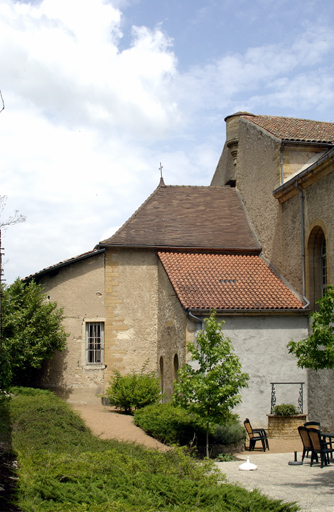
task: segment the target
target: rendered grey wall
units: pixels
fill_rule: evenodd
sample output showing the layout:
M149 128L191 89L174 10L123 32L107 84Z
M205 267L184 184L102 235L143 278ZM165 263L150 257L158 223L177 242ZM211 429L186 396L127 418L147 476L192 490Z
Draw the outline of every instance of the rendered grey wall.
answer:
M241 391L242 402L235 410L239 415L241 421L248 417L254 425L267 428L267 416L270 412L271 402L271 382L305 382L304 389L304 412L307 412L307 372L297 367L296 358L288 353L287 344L292 338L296 341L307 336L307 317L287 316L235 316L224 318L225 322L223 329L224 334L231 339L234 349L241 362L243 371L247 372L250 376L249 387ZM299 386L294 385L277 386L277 403L293 403L298 405Z

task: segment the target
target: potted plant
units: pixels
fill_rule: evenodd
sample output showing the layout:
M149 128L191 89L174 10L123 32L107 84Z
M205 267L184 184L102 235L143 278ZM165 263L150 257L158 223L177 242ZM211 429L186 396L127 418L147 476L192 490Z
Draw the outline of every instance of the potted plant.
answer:
M295 416L299 414L299 413L295 405L291 404L279 404L281 405L276 405L274 409L274 415L279 416Z

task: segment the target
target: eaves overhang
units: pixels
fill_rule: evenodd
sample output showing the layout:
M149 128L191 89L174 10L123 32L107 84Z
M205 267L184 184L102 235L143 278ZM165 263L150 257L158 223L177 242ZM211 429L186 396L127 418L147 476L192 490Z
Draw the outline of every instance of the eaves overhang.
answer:
M76 263L96 256L96 255L101 254L105 252L105 248L101 248L91 251L58 263L52 266L43 269L22 279L22 282L26 282L41 276L47 274L57 271L60 269Z
M203 309L189 308L184 311L196 316L196 315L205 317L210 315L213 310L217 315L230 316L270 316L285 315L283 316L291 315L306 316L310 315L310 309L303 308L299 309L213 309Z
M260 247L255 248L235 247L210 247L188 246L167 245L135 244L116 244L118 243L110 244L106 244L100 243L97 247L106 249L108 248L137 249L149 249L159 251L161 250L166 251L171 251L198 252L205 253L210 252L210 253L233 254L242 254L259 255L263 249Z
M298 187L304 190L320 179L327 175L334 170L329 167L334 161L334 149L331 149L317 161L310 166L294 176L282 185L273 191L273 195L281 204L299 193Z

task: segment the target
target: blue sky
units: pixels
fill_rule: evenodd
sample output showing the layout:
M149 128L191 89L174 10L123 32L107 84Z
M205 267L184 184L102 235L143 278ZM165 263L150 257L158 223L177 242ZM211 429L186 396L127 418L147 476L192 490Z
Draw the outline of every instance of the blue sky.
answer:
M263 114L305 118L334 122L334 75L333 62L334 38L334 4L307 0L220 0L52 0L28 1L0 0L0 86L6 107L0 114L1 167L0 178L0 194L7 197L1 216L3 223L16 210L27 217L26 222L6 228L3 233L5 253L5 278L8 283L93 248L99 241L113 233L139 206L159 184L159 166L162 161L165 184L175 185L209 185L225 141L225 117L240 110Z

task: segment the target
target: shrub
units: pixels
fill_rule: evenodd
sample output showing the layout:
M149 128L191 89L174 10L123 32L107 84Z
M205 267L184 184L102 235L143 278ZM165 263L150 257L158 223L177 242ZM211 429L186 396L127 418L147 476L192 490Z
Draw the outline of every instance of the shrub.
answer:
M298 415L298 411L296 407L292 404L281 404L274 407L274 414L278 416L291 416Z
M148 434L161 442L169 445L176 444L183 446L194 444L198 447L205 445L205 428L200 421L198 417L189 413L180 407L169 404L156 404L144 408L134 413L134 422ZM225 426L217 425L210 433L210 439L212 443L227 445L237 443L245 439L245 430L235 418L231 424Z
M213 436L215 443L225 445L235 444L245 440L246 436L246 432L243 426L239 422L235 422L230 425L223 426L221 425L216 425Z
M37 388L25 387L17 386L13 386L11 387L10 388L10 393L11 393L15 395L36 396L47 395L51 397L53 394L50 390Z
M194 417L181 408L170 404L154 404L135 412L134 419L135 424L144 430L145 432L161 442L169 445L176 444L183 446L188 445L196 440L203 443L205 439L205 430Z
M231 454L227 454L221 453L217 455L216 460L218 462L231 462L235 460L235 457Z
M145 372L145 364L140 373L132 372L122 376L119 371L115 370L114 375L110 380L110 386L106 391L106 396L110 404L121 410L131 414L133 410L140 409L144 407L158 402L161 398L161 393L159 381L154 372Z

